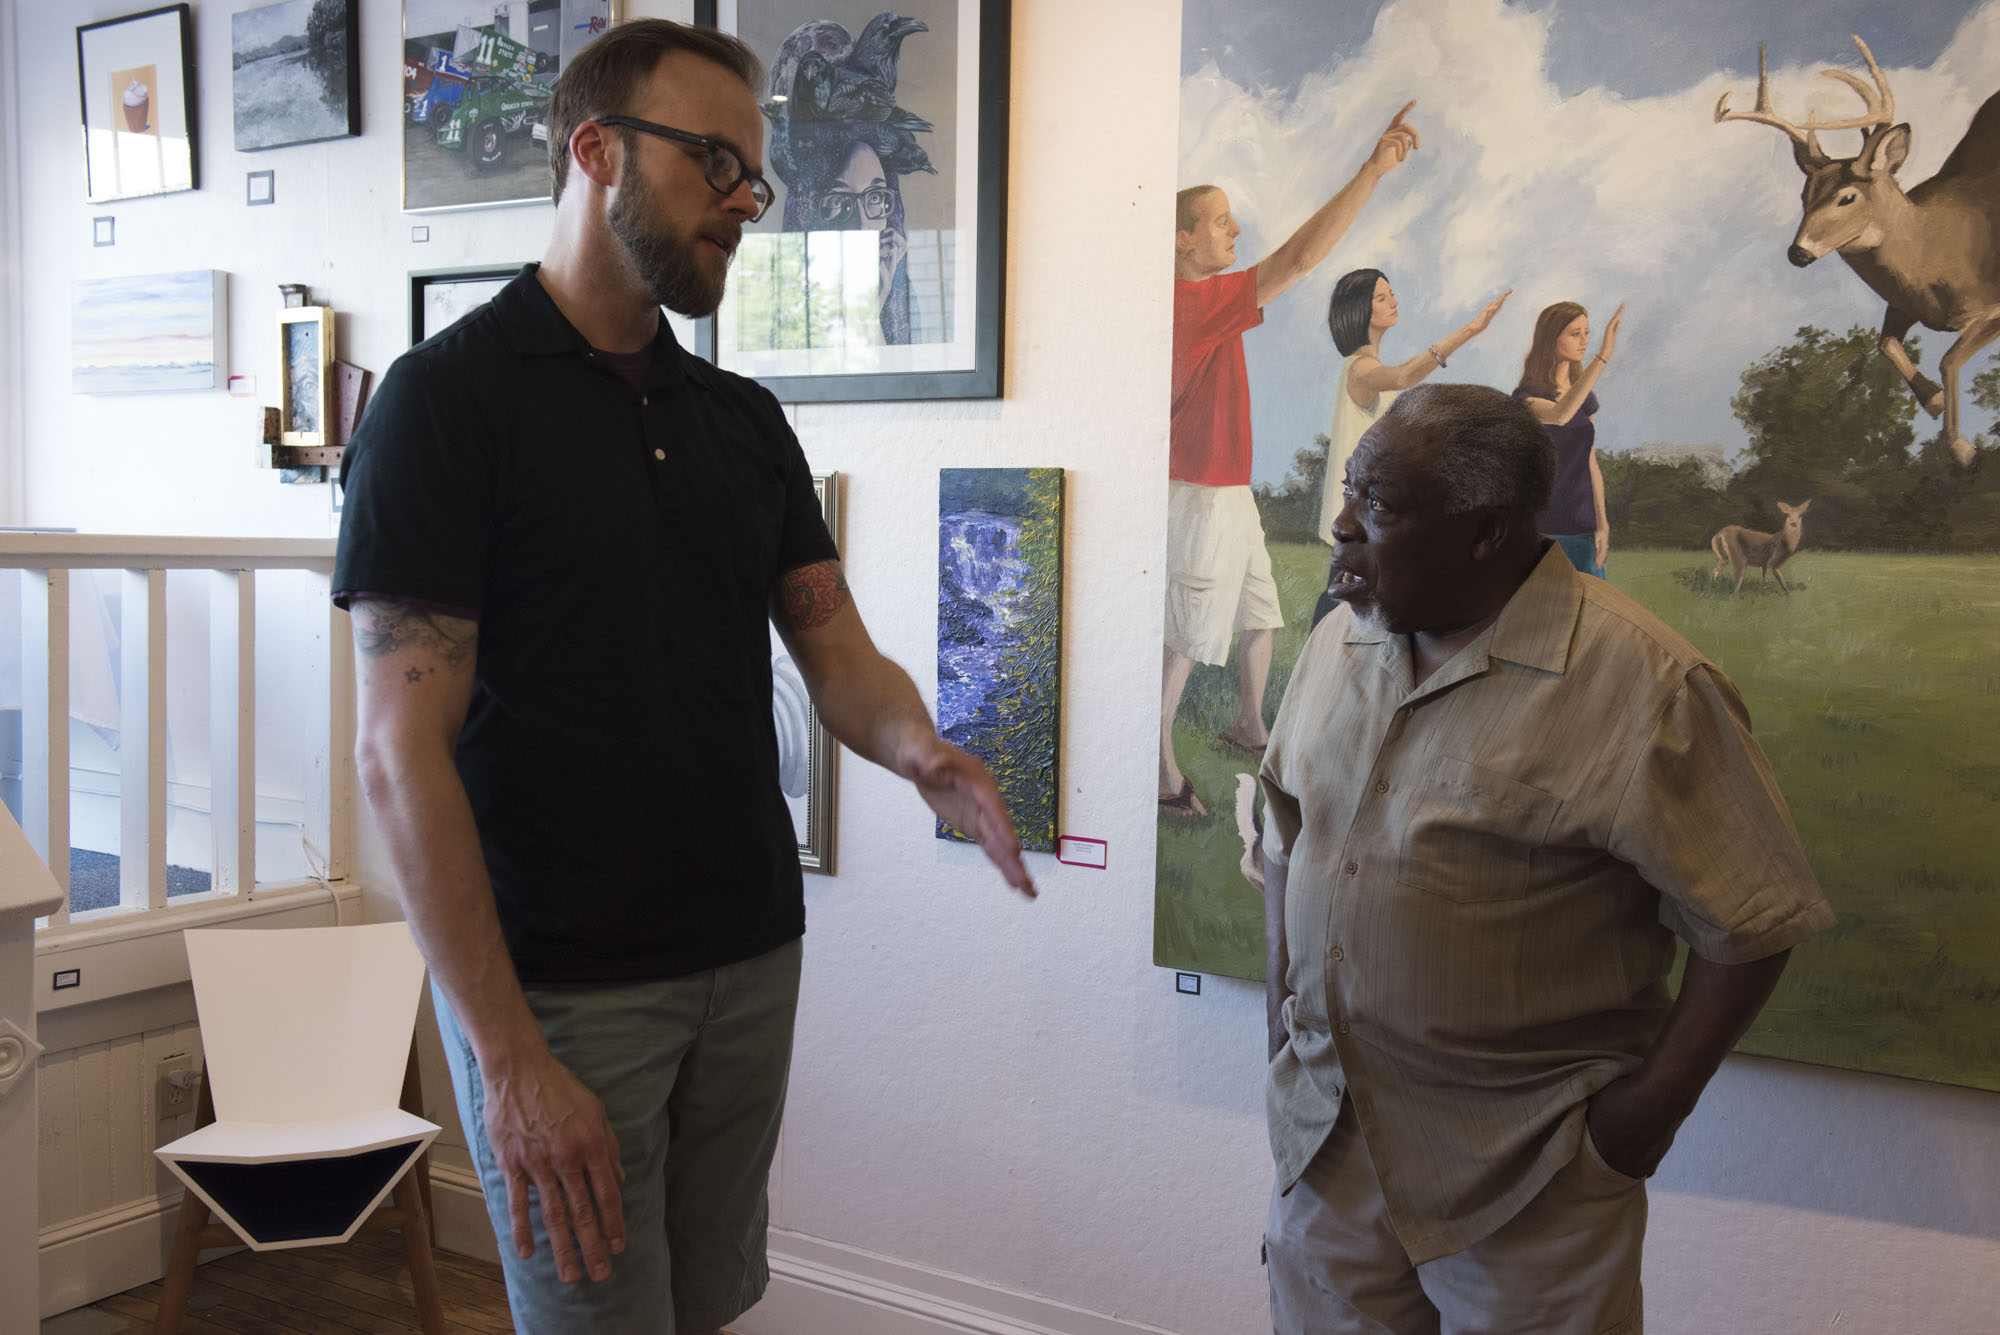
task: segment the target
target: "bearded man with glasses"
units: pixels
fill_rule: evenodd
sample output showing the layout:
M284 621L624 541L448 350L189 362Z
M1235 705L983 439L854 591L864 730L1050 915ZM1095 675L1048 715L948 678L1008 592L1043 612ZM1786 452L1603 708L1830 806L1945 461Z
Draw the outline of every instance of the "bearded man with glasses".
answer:
M852 602L800 448L770 392L684 353L659 310L712 314L744 226L768 209L755 57L733 37L658 20L616 26L571 61L549 104L555 228L544 262L390 368L345 459L346 504L333 595L354 617L359 705L357 757L365 795L390 851L406 914L428 961L457 1099L503 1254L514 1323L522 1331L713 1333L758 1300L767 1280L765 1190L788 1074L804 922L795 837L778 781L767 621L775 621L828 727L847 747L909 779L940 816L977 840L1013 888L1034 895L998 788L979 762L942 740L908 676L876 650Z

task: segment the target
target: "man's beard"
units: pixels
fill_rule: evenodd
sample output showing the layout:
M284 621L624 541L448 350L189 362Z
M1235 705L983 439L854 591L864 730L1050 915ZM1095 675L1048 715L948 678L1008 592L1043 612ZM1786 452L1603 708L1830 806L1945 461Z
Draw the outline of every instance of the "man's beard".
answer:
M622 172L618 192L607 213L608 223L655 301L684 316L698 318L713 314L719 306L726 286L727 265L715 270L704 265L697 249L704 243L699 235L690 240L678 239L650 221L656 198L642 174L628 165Z

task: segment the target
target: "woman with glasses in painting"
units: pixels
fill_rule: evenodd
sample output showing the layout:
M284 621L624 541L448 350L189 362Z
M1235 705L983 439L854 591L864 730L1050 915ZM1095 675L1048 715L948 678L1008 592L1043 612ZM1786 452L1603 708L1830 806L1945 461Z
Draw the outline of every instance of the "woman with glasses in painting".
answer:
M787 37L771 66L769 99L762 108L772 124L770 161L787 188L782 230L789 232L867 230L879 233L879 321L883 343L897 346L911 341L907 235L900 177L915 172L937 173L915 134L932 130L931 124L894 103L901 40L928 28L919 21L885 12L872 19L857 39L830 19L802 24Z

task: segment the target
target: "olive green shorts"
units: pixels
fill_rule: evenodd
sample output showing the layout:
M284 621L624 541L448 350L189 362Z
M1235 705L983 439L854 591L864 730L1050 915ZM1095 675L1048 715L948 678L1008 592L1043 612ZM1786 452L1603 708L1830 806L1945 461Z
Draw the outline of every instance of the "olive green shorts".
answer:
M626 1173L621 1189L628 1247L612 1259L609 1279L565 1284L558 1276L537 1203L530 1206L536 1254L525 1262L515 1255L504 1179L484 1136L483 1086L473 1054L442 995L436 994L439 1023L467 1136L501 1253L515 1326L522 1335L708 1335L759 1300L766 1285L767 1184L785 1097L799 984L801 945L797 940L751 960L672 980L597 989L528 990L527 999L556 1055L606 1106Z

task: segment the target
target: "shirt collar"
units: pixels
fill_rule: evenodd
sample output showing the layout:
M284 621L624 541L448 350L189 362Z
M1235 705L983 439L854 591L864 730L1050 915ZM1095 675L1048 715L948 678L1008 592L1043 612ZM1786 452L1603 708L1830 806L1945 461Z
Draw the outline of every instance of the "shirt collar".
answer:
M1547 672L1564 672L1583 600L1583 579L1557 543L1550 542L1536 566L1506 604L1495 624L1488 654Z
M1481 637L1485 654L1549 672L1564 672L1583 596L1580 575L1557 544L1550 542L1530 574L1511 596L1493 625ZM1350 616L1342 638L1347 644L1379 644L1393 640L1396 652L1384 661L1409 658L1408 636L1393 636L1372 625L1365 625Z
M536 275L540 265L531 262L491 300L506 342L515 353L524 357L554 356L591 353L591 346L563 314ZM659 319L653 347L653 360L645 379L648 390L682 378L682 351L665 316Z

